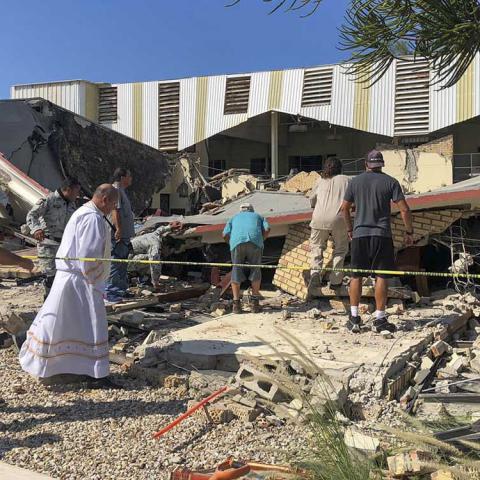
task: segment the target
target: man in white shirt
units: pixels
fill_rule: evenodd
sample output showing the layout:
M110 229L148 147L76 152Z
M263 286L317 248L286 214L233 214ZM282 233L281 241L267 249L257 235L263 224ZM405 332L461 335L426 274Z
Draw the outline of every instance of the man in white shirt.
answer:
M309 294L313 293L320 286L323 275L322 271L324 255L329 237L333 238L334 246L332 268L343 268L345 256L347 255L349 241L346 226L340 208L350 180L348 176L341 174L342 166L341 161L334 157L330 157L325 160L322 172L313 189L310 198L311 205L314 209L310 225L311 229L310 245L311 253L311 278L309 286ZM329 278L331 288L341 285L344 276L343 272L331 272Z

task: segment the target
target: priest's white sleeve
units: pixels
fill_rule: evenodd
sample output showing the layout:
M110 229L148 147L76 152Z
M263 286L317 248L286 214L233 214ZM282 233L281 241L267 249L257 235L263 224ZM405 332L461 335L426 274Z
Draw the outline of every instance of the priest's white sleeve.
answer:
M98 215L86 215L80 219L77 228L77 244L76 249L79 258L103 258L105 251L106 231L104 219ZM79 261L79 268L88 283L93 285L103 280L104 269L109 268L109 262L95 261Z

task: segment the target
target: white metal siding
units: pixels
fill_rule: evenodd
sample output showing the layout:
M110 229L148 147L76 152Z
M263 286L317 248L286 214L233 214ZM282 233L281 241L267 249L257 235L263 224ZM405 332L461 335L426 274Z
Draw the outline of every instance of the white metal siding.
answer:
M143 142L148 145L154 148L158 148L158 122L158 82L145 82L143 85L143 95L142 116L143 114L142 130Z
M133 138L133 83L124 84L112 85L118 87L117 94L118 101L117 106L118 117L116 123L104 124L104 125L109 127L118 132Z
M378 82L371 86L370 108L369 117L369 131L381 135L393 137L394 128L395 90L395 61L382 78Z
M456 107L457 103L456 98L456 85L447 89L440 89L442 84L430 85L430 112L429 131L432 132L456 123Z
M294 70L288 70L284 72L282 93L280 110L287 113L295 114L299 114L301 109L302 89L304 74L304 69L296 69Z
M251 79L250 98L248 114L248 118L258 115L267 111L268 105L268 92L271 74L271 72L260 72L252 74Z
M188 79L184 79L180 81L180 114L179 137L179 150L182 150L194 144L195 132L196 104L197 78L190 78Z
M333 124L346 127L353 128L355 95L355 84L350 76L347 75L343 66L338 65L334 67L332 91L332 99L330 121Z
M17 99L25 99L38 97L43 98L55 104L81 115L85 115L86 111L85 94L85 82L76 81L66 82L26 85L21 85L12 87L11 94L12 98Z

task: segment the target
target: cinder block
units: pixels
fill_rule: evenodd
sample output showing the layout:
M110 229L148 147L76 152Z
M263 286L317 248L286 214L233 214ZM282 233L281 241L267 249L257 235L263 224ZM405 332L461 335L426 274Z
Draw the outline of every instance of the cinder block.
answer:
M278 402L284 400L289 395L286 395L272 377L263 372L256 369L250 365L242 365L236 375L236 381L248 389L253 391L262 397L273 402Z

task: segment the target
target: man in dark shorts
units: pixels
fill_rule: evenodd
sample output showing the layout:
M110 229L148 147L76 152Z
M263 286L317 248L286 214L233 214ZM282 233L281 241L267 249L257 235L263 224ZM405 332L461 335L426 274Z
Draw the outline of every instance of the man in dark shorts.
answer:
M394 249L390 222L392 201L397 205L406 229L405 236L405 243L408 247L413 244L413 231L411 214L400 185L397 180L382 172L384 160L381 152L374 150L368 154L366 162L366 172L355 177L350 183L345 194L342 209L351 243L351 269L372 270L395 270ZM384 274L376 274L375 291L376 310L372 330L378 332L385 330L395 332L395 326L387 320L385 312L388 289L388 279L392 275ZM350 296L351 312L349 317L348 328L353 332L360 333L361 321L358 310L361 296L363 274L353 272L350 284ZM354 226L352 227L351 210L355 204Z

